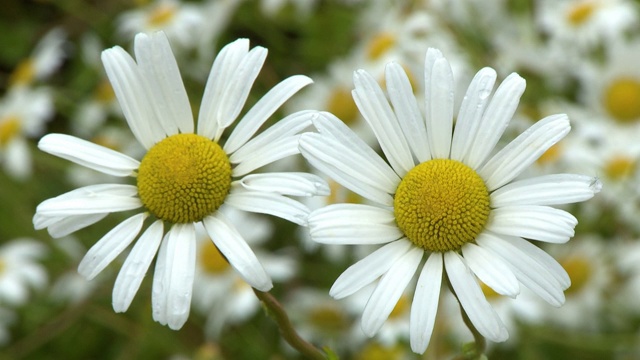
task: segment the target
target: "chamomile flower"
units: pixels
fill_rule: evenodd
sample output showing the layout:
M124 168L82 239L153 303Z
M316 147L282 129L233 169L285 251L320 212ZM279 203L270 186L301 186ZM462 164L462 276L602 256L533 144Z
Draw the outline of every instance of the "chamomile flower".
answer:
M35 240L24 238L19 238L3 244L0 248L0 303L15 306L24 304L28 299L30 289L42 289L46 284L48 280L48 276L44 267L38 263L47 253L46 247Z
M406 74L397 63L389 63L386 68L387 97L373 77L363 70L354 72L355 89L352 93L358 107L376 135L388 164L334 116L328 113L318 113L313 121L319 133L304 133L300 139L301 152L311 164L353 191L370 200L372 204L335 204L313 211L308 219L311 236L316 242L332 244L386 244L346 270L336 281L329 292L335 298L345 298L379 279L363 311L361 326L367 336L375 335L388 317L416 272L423 258L427 259L418 278L410 315L410 343L414 352L423 353L427 348L433 329L444 273L469 318L480 334L492 341L505 341L508 337L507 329L484 296L476 277L500 294L515 297L523 284L552 305L559 306L565 301L563 290L571 284L567 273L553 258L525 239L564 244L573 236L577 219L567 212L550 206L587 200L599 191L601 184L593 177L569 174L549 175L514 181L538 157L570 131L567 115L553 115L539 121L495 154L491 154L514 113L526 82L515 73L507 77L491 97L497 72L490 68L481 69L472 81L460 108L454 130L454 83L451 67L440 51L428 49L425 62L425 116L421 112Z
M249 174L258 168L298 152L298 132L310 125L309 115L304 112L294 113L253 138L257 131L286 100L312 81L304 76L293 76L281 82L259 100L242 118L223 144L218 143L224 132L238 118L268 51L260 46L249 50L249 40L240 39L224 47L214 62L205 90L196 130L188 98L166 35L160 32L149 35L140 33L135 38L136 61L120 47L104 50L102 57L108 75L132 132L147 151L141 161L102 146L64 134L48 134L38 143L41 150L106 174L124 177L135 176L136 184L101 184L82 187L43 202L37 208L33 223L37 229L47 228L52 237L60 237L93 224L113 212L139 210L110 231L89 250L79 265L78 272L89 279L93 278L131 244L141 231L147 218L153 221L135 243L116 279L113 292L113 307L116 312L126 312L157 252L152 291L153 319L178 330L188 318L193 288L196 258L196 223L202 223L216 246L247 283L262 291L270 290L272 282L255 255L226 215L230 208L277 216L305 226L308 208L285 195L301 196L323 194L329 190L319 177L303 173L275 173ZM165 235L165 225L171 226Z

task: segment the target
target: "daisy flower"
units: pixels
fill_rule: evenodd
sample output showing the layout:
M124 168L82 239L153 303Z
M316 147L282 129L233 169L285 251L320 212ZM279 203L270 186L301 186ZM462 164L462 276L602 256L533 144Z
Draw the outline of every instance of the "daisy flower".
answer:
M0 303L16 306L25 304L28 300L29 292L29 288L41 289L45 286L48 280L48 276L46 270L39 262L48 252L47 248L42 244L34 240L26 238L20 238L5 243L0 248Z
M454 130L454 82L451 67L440 51L430 48L426 53L424 107L426 115L422 115L407 76L400 65L391 62L386 68L387 97L373 77L361 69L354 73L355 89L352 93L358 107L376 135L388 164L334 116L328 113L318 113L312 120L319 132L303 134L300 140L301 151L311 164L351 190L370 200L372 204L335 204L313 211L308 219L311 236L317 242L331 244L386 244L346 270L336 281L329 292L335 298L346 297L379 279L363 311L361 327L368 336L374 336L392 311L423 260L427 258L417 281L410 316L410 341L413 352L424 353L432 333L444 273L469 318L480 334L492 341L505 341L508 336L506 328L483 294L477 278L500 294L515 297L523 284L555 307L564 303L564 292L570 282L568 275L553 258L523 238L562 244L573 235L577 220L570 213L548 206L584 201L600 190L601 184L593 177L569 174L546 175L517 181L513 180L551 146L567 134L571 128L566 115L552 115L536 123L497 153L491 154L514 113L526 82L515 73L507 77L491 97L497 72L490 68L481 69L472 80L460 108Z
M319 177L303 173L276 173L248 174L256 169L298 152L298 132L310 125L310 118L307 112L294 113L253 138L257 130L286 100L312 81L304 76L293 76L281 82L259 100L242 118L223 144L219 144L222 134L238 117L268 52L260 46L250 49L248 39L240 39L224 47L214 62L205 90L196 130L187 94L165 33L160 32L149 35L140 33L135 38L135 60L118 46L102 52L102 60L130 128L137 139L148 150L141 161L102 146L63 134L48 134L40 140L39 149L109 175L135 177L135 184L104 184L85 186L45 201L37 207L33 225L38 229L47 228L52 237L61 237L97 222L109 213L132 210L139 211L111 230L89 250L79 265L78 272L90 280L99 273L133 242L149 217L152 222L135 243L116 279L113 291L113 308L117 313L127 310L152 260L158 252L152 288L153 319L177 330L187 321L192 296L196 257L196 223L202 223L216 246L247 283L263 292L272 288L272 282L255 255L225 214L230 208L274 215L305 226L309 209L285 195L302 196L327 193L327 186ZM171 226L165 235L164 226Z

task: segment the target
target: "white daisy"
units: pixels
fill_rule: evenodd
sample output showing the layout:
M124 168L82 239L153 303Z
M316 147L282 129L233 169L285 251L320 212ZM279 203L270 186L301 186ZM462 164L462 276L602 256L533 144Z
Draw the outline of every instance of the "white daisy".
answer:
M11 75L9 80L10 86L28 86L36 81L45 79L58 69L65 57L67 52L65 48L66 40L66 32L60 28L54 28L42 37L38 42L30 55L18 63Z
M3 244L0 248L0 303L9 304L14 306L24 304L28 299L30 288L39 289L43 288L46 284L48 280L47 272L43 266L38 263L47 253L46 247L35 240L24 238L19 238Z
M102 57L108 75L132 132L147 151L141 161L101 146L67 135L50 133L38 143L41 150L107 174L123 177L134 176L137 184L102 184L83 187L45 201L37 207L33 225L38 229L47 228L52 237L60 237L97 222L112 212L142 209L110 231L92 247L79 265L79 272L89 279L93 278L118 256L140 233L146 218L151 217L153 222L142 234L126 259L115 283L113 294L113 306L116 313L127 310L152 260L158 251L152 290L153 319L178 330L187 319L192 296L196 253L195 223L202 223L218 248L247 283L262 291L270 290L272 282L255 255L225 215L230 206L243 211L271 214L305 226L308 213L307 207L284 195L302 196L327 193L328 189L319 177L303 173L283 173L247 174L271 162L297 153L298 132L310 125L309 115L304 112L292 114L252 139L256 132L286 100L312 81L304 76L293 76L276 85L245 114L223 144L218 144L224 131L233 124L240 113L267 54L267 50L261 47L250 49L248 39L240 39L223 48L214 62L205 90L196 131L187 95L168 41L164 33L138 34L135 39L136 61L120 47L104 50ZM171 224L171 229L165 234L164 223Z
M390 166L335 117L327 113L320 113L312 120L320 133L303 134L300 140L301 152L313 165L351 190L370 200L373 204L335 204L312 212L309 218L310 235L316 242L334 244L386 244L348 269L337 279L329 293L338 299L348 296L380 278L363 312L361 328L371 337L379 330L414 275L423 257L427 258L416 285L410 317L410 342L414 352L423 353L427 348L435 320L443 271L468 316L481 335L493 341L505 341L508 336L505 326L483 295L476 277L500 294L516 297L521 282L555 307L564 303L564 292L570 283L568 275L553 258L523 238L548 242L564 243L573 235L577 220L570 213L548 206L587 200L600 190L601 184L592 177L569 174L548 175L517 181L512 181L545 151L570 131L567 115L552 115L538 122L494 155L492 151L512 117L525 87L525 81L515 73L507 77L491 98L496 72L490 68L481 69L472 81L459 111L454 132L454 82L450 65L438 50L428 49L425 63L425 117L421 113L406 74L398 64L390 62L385 69L389 101L373 77L363 70L355 71L353 96L361 112L374 131Z

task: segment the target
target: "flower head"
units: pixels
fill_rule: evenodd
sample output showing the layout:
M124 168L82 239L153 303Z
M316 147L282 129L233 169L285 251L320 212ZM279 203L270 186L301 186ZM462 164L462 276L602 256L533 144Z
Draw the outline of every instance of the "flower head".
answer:
M158 254L153 282L152 302L154 319L175 329L180 328L188 318L193 288L196 258L196 224L201 223L218 249L248 284L262 291L270 290L272 282L255 255L226 215L233 208L244 211L271 214L305 226L308 208L285 195L302 196L328 193L327 186L319 177L303 173L275 173L249 174L258 168L298 152L298 133L311 123L306 112L292 114L258 135L252 136L284 102L312 80L304 76L293 76L279 83L245 114L223 144L219 142L225 130L237 120L266 56L267 50L258 46L250 50L248 40L240 39L223 48L214 63L205 89L196 130L189 101L167 38L161 31L150 35L139 33L135 39L135 60L119 46L106 50L101 54L106 71L133 134L147 151L140 161L115 151L68 135L50 134L40 140L39 149L109 175L137 178L135 184L103 184L86 186L45 201L38 206L34 219L35 228L47 228L52 236L60 237L97 222L112 212L142 209L109 232L90 249L79 265L79 272L89 279L93 278L118 256L140 233L146 219L151 218L152 222L135 243L116 280L113 293L113 307L116 312L126 312L154 257ZM164 226L171 226L165 235Z
M470 84L460 108L454 130L454 82L450 65L438 50L428 49L425 63L425 102L423 115L414 96L408 77L400 65L391 62L386 68L387 95L372 76L363 70L355 71L353 97L360 111L375 133L388 164L334 116L328 113L318 113L313 120L318 132L305 134L300 139L301 153L316 167L349 189L370 200L372 204L334 204L312 212L309 219L310 236L317 242L331 244L386 244L349 268L337 280L329 292L336 298L346 297L379 279L364 309L361 328L371 337L380 329L415 274L423 258L427 258L418 278L410 316L410 342L414 352L423 353L427 348L433 328L444 274L472 323L482 335L493 341L505 341L508 336L506 328L483 294L478 279L500 294L515 297L523 284L552 305L559 306L564 302L564 290L571 284L568 275L553 258L523 238L554 243L567 242L573 234L577 219L567 212L550 206L587 200L600 190L600 183L593 177L569 174L548 175L513 181L531 164L571 130L566 115L553 115L541 120L496 153L492 153L515 111L526 82L515 73L508 76L490 97L497 73L491 68L480 69Z

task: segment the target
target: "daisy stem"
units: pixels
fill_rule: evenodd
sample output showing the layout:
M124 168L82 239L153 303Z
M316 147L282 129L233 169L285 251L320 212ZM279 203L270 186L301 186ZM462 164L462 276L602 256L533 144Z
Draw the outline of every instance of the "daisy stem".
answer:
M276 320L283 338L294 348L307 358L312 359L324 360L326 358L323 352L308 342L301 338L295 330L290 320L283 307L274 296L267 292L260 291L254 288L253 291L259 299L269 311L269 314Z
M468 328L471 332L474 338L475 352L470 357L465 354L459 359L481 359L486 349L486 340L479 332L473 324L469 318L467 314L459 300L448 278L445 277L448 287L451 292L455 297L459 304L463 321Z

